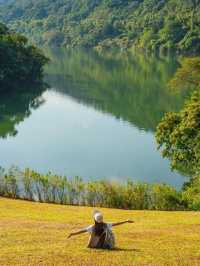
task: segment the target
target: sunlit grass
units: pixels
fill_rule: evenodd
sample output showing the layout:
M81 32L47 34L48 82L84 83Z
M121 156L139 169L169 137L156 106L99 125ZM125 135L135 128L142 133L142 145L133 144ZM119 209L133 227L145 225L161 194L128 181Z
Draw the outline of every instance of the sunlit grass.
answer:
M107 221L116 221L125 220L130 218L135 220L135 224L126 224L114 229L117 241L117 249L113 251L90 250L86 248L88 235L83 235L67 240L67 234L72 231L92 223L91 216L93 209L88 207L63 206L59 205L35 203L23 201L0 198L0 266L13 265L70 265L77 266L81 265L92 266L110 266L114 265L119 266L150 265L155 266L170 265L200 265L200 213L196 212L170 212L148 211L133 211L109 209L101 209Z

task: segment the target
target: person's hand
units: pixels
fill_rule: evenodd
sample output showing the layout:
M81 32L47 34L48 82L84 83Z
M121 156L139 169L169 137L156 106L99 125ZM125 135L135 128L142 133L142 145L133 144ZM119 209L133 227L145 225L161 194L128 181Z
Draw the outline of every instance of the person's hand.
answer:
M68 239L72 237L72 235L74 234L70 233L67 238L68 238Z
M127 220L127 223L134 223L134 221L132 220Z

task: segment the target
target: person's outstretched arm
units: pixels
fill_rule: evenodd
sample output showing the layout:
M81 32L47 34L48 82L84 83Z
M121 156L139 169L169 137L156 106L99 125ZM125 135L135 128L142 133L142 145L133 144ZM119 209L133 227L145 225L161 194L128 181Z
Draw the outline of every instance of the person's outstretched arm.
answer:
M131 220L128 220L120 222L112 223L112 226L116 226L121 225L127 223L133 223L135 222Z
M73 232L68 235L68 238L70 238L70 237L84 233L88 232L87 231L86 229L82 229L76 232Z

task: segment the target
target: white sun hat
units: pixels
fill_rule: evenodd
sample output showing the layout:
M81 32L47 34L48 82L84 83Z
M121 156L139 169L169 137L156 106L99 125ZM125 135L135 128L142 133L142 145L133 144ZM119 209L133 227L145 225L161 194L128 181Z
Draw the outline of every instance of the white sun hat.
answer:
M103 221L103 216L101 212L97 211L95 211L93 216L95 221L98 223L104 222Z

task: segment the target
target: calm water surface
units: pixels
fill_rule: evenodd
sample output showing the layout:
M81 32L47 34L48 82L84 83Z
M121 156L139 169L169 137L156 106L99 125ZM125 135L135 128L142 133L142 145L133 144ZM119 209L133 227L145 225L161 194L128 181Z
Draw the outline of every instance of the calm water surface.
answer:
M141 54L137 55L117 52L100 53L77 50L65 50L61 49L53 50L47 49L46 53L52 59L45 71L45 80L48 87L34 89L28 88L26 93L22 92L15 95L0 96L0 165L7 168L12 165L16 165L22 168L29 167L42 172L51 171L69 176L79 175L85 179L92 178L96 179L103 178L124 181L128 176L135 180L150 182L166 182L179 188L186 178L175 172L171 172L168 160L162 158L156 147L154 133L157 125L165 112L179 110L187 96L183 93L174 94L167 88L166 84L174 74L178 65L176 57L159 57Z

